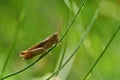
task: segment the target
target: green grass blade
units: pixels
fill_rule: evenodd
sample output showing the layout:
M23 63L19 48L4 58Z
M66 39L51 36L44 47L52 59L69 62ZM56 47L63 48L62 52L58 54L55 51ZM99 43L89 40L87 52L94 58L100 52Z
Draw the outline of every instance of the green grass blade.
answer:
M74 17L73 18L70 24L67 29L63 35L60 39L59 42L63 41L62 40L68 32L76 19L78 15L83 8L87 0L83 0L83 1L78 11Z
M73 18L69 26L68 27L68 28L65 32L63 36L60 38L59 42L63 41L62 40L68 32L73 24L78 15L83 8L85 4L85 2L88 0L83 0L83 1L78 11L74 17ZM65 49L64 47L64 52L59 56L62 56L59 64L58 68L60 68L62 64L64 56Z
M55 72L49 77L46 79L49 80L50 79L63 68L64 68L66 64L70 61L77 51L81 46L83 42L86 38L88 34L93 26L94 22L96 19L98 15L99 6L96 10L94 15L87 29L79 43L72 53L72 54L65 62L60 68L58 68L60 69Z
M11 47L9 51L5 61L3 67L2 72L1 70L2 74L3 76L6 69L7 65L11 55L12 55L13 50L15 47L17 39L17 37L19 33L19 26L17 26L17 27L14 34L15 34L13 42Z
M55 72L61 67L64 59L65 54L64 54L66 50L67 44L66 44L63 46L61 51L57 62L58 62L54 71ZM57 72L56 76L58 74Z
M115 37L118 32L120 28L120 26L119 26L116 31L115 31L113 35L110 39L108 43L105 47L104 49L98 57L97 59L92 66L88 72L83 79L83 80L87 80L87 79L89 75L93 70L97 64L103 56L108 48Z

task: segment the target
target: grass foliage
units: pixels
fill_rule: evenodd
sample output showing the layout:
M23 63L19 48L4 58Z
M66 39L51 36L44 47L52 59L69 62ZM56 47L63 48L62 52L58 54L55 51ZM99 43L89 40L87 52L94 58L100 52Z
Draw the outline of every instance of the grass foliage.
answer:
M120 0L91 0L93 1L87 0L51 0L53 1L47 0L0 0L0 57L1 61L0 68L0 80L57 80L116 80L120 79L119 72L120 72L119 68L120 64L119 65L120 50L119 52L120 46L120 36L119 38L120 30L119 32L120 24ZM20 51L24 50L29 47L42 40L48 36L58 30L59 34L59 44L52 47L45 53L43 55L37 56L29 60L22 60L19 55Z

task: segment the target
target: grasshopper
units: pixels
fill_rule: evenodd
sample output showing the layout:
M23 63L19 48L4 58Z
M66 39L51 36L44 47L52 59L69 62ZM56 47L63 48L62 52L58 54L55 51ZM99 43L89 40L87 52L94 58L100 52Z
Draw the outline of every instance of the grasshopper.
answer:
M58 42L58 32L55 32L54 34L48 37L44 40L40 42L25 50L20 52L20 56L27 60L28 59L30 59L37 55L42 54L51 47L55 44L59 43Z

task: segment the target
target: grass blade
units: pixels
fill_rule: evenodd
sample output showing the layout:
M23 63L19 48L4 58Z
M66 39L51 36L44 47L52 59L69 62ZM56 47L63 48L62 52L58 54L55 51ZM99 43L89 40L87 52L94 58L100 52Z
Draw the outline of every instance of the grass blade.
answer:
M93 26L93 24L96 19L98 15L99 8L99 6L96 10L94 15L87 29L79 43L72 53L72 54L65 62L60 68L58 68L60 69L55 72L49 77L46 79L49 80L50 79L56 74L63 68L64 68L65 65L70 61L77 51L81 46L83 42L86 38L88 34Z
M93 70L97 64L103 56L105 53L105 52L108 48L115 37L118 32L120 28L120 26L119 26L116 31L115 31L113 35L110 39L108 43L105 47L104 49L98 57L97 59L92 66L88 72L83 79L83 80L87 80L90 74Z
M15 34L13 42L11 47L9 51L5 61L3 67L2 72L1 70L2 74L3 75L5 71L9 60L11 55L12 55L13 50L15 47L16 42L19 30L19 27L17 27L15 31Z
M84 6L87 0L83 0L83 1L78 11L74 17L73 18L70 24L67 29L63 35L60 39L59 42L63 41L62 40L68 32L73 24L78 15Z
M65 54L64 54L67 46L65 46L67 45L63 46L61 51L57 62L58 62L56 66L56 70L55 68L54 72L60 68L63 62Z

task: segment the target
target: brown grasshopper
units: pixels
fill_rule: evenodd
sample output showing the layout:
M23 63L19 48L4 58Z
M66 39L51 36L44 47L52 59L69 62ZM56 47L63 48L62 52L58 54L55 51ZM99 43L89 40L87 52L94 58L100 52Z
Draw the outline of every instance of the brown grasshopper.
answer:
M55 44L57 44L58 40L58 32L55 32L55 33L44 40L32 46L32 47L20 52L20 56L27 60L28 59L30 59L35 56L39 54L43 54L43 53Z

